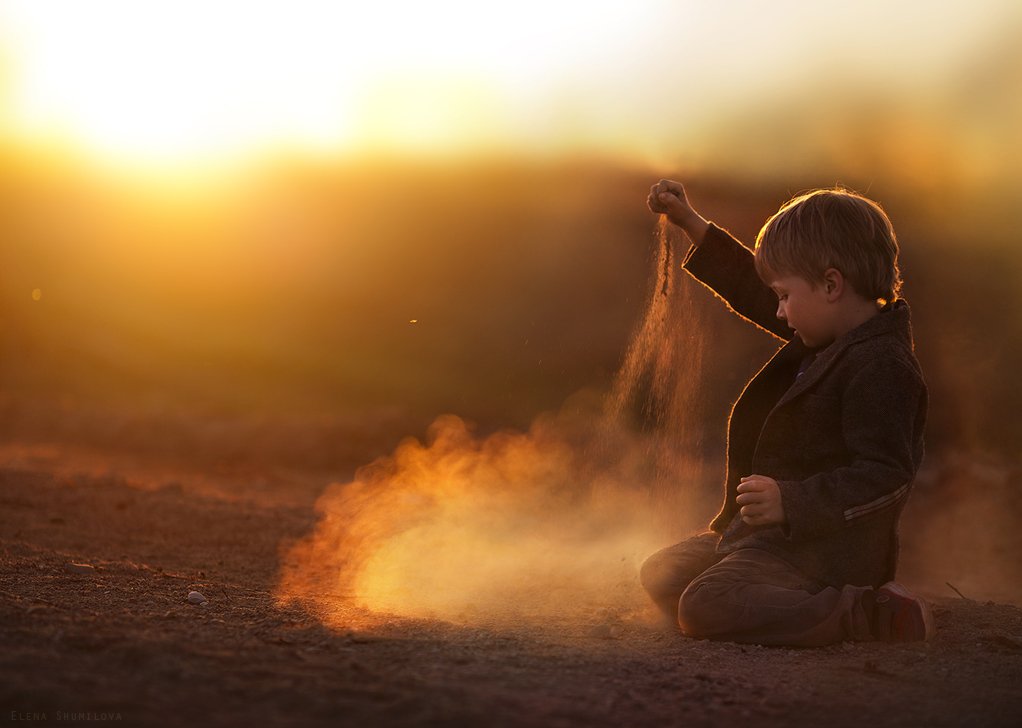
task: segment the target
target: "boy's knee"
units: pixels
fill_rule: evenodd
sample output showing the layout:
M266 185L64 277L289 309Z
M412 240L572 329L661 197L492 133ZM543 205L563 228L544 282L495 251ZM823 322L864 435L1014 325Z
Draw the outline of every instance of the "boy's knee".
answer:
M678 622L682 632L687 636L703 639L711 639L727 631L726 625L734 616L730 607L731 602L726 597L726 589L721 590L723 585L707 581L699 580L689 585L680 597L678 608Z
M701 637L703 633L703 624L707 601L703 582L694 582L683 592L679 601L678 614L678 622L682 632L689 636L696 637Z
M680 590L676 585L677 575L672 567L671 560L665 557L660 551L648 557L642 564L639 571L640 582L646 592L655 597L665 592L674 592L676 596Z
M657 584L662 580L662 568L659 563L658 554L654 554L645 559L640 568L639 573L640 583L647 592L652 592Z
M647 558L640 567L639 574L640 583L653 601L663 613L670 623L676 624L678 613L678 599L685 585L679 585L677 575L672 567L671 560L658 553Z

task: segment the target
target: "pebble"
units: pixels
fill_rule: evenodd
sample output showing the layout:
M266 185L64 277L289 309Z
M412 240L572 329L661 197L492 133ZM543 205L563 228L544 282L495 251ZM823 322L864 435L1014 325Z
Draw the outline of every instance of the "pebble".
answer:
M589 636L594 638L611 640L612 639L620 639L622 635L623 631L619 625L606 623L593 626L589 631Z
M197 591L190 591L187 598L189 602L193 604L204 605L208 603L208 600L204 596L204 595Z
M90 564L73 562L66 565L67 570L72 573L83 574L92 574L96 573L95 567Z

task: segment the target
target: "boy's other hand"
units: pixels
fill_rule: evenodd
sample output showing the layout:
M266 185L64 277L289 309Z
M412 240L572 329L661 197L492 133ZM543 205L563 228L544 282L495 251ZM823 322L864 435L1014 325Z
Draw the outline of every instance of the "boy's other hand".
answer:
M671 180L662 179L656 184L652 186L647 201L647 205L651 212L666 215L669 221L685 230L696 245L701 243L709 223L696 212L691 205L682 184Z
M736 501L740 508L742 520L749 525L757 526L764 525L782 525L785 521L785 515L783 509L780 490L776 481L772 478L765 476L753 474L742 478L737 488L738 495Z

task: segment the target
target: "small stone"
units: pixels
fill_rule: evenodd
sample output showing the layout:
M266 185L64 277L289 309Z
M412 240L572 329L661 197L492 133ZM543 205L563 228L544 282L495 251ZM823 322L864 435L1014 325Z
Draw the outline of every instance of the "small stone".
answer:
M95 567L90 564L73 562L66 565L66 567L69 572L79 574L94 574L96 571Z
M620 639L623 634L623 629L618 623L606 622L591 627L589 631L589 636L598 639L613 640Z
M204 596L204 595L197 591L189 591L187 599L192 604L203 605L208 603L208 600Z
M1018 636L1008 634L1003 632L991 630L984 632L982 636L990 643L1000 646L1017 650L1022 649L1022 639Z

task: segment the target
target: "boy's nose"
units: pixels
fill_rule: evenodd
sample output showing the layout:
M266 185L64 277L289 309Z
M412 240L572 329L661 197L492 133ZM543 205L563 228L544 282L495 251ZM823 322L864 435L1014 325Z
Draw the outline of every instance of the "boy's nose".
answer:
M777 309L776 314L777 318L786 321L786 316L782 305L779 305Z

